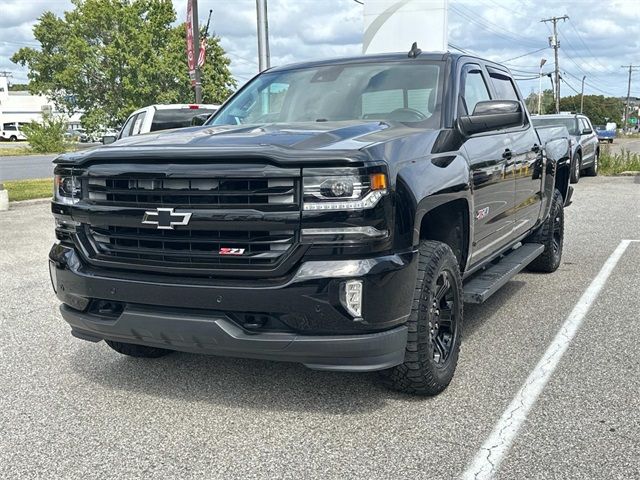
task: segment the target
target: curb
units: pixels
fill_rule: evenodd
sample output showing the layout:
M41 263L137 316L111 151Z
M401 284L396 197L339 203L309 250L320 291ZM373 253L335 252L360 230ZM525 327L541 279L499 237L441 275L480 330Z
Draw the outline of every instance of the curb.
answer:
M615 175L618 176L640 176L640 171L625 171L617 174Z
M10 206L25 206L34 204L49 203L52 199L48 197L44 198L34 199L24 200L14 201L10 201Z

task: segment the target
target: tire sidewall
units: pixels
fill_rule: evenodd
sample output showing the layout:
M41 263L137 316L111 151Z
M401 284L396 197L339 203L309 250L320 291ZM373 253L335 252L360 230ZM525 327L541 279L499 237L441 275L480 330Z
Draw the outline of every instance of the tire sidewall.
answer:
M445 246L449 250L449 254L440 257L433 278L425 272L420 299L417 310L411 313L417 316L418 332L418 347L420 351L420 361L425 372L429 372L439 384L449 384L454 374L458 359L462 334L463 304L463 295L459 269L452 251ZM455 289L454 295L456 299L452 311L456 324L452 351L446 362L442 365L436 364L433 360L433 349L429 329L429 321L433 319L431 308L436 290L436 283L442 270L447 272L451 281L451 288Z
M553 268L554 270L558 268L560 264L563 252L564 228L564 211L562 201L563 203L562 195L556 189L553 202L552 209L550 213L549 222L551 222L550 229L551 234L549 239L547 239L548 245L545 245L545 248L553 248L553 234L555 231L554 224L557 218L559 218L560 239L557 252L553 253Z

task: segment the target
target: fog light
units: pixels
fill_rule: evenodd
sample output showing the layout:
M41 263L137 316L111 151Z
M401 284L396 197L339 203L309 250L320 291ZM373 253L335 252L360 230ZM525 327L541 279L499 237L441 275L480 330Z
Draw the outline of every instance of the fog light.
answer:
M49 267L50 277L52 285L54 291L57 295L57 273L56 266L54 262L50 260L49 263Z
M361 280L349 280L342 284L340 300L345 309L354 317L362 317L362 305L363 283Z

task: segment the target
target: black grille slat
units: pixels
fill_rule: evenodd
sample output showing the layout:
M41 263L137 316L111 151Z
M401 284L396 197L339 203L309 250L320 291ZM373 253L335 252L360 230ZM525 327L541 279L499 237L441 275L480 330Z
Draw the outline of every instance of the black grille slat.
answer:
M88 180L89 200L99 204L152 206L163 205L181 205L220 208L227 207L238 208L242 206L247 208L268 209L273 210L274 206L282 208L298 206L296 182L293 178L227 179L206 178L202 179L154 179L133 177L127 178L100 178L93 177Z

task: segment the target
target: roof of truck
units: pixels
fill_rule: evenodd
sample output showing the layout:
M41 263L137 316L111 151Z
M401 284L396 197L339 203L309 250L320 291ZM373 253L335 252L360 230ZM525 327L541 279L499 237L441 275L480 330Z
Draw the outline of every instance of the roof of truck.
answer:
M422 52L415 58L409 58L407 52L375 54L315 60L274 67L268 70L270 72L284 71L294 69L318 67L339 64L345 64L364 63L394 61L405 61L409 62L414 61L443 61L448 59L457 60L458 58L465 57L475 58L481 61L506 69L505 67L491 61L470 55L458 53L446 52Z

